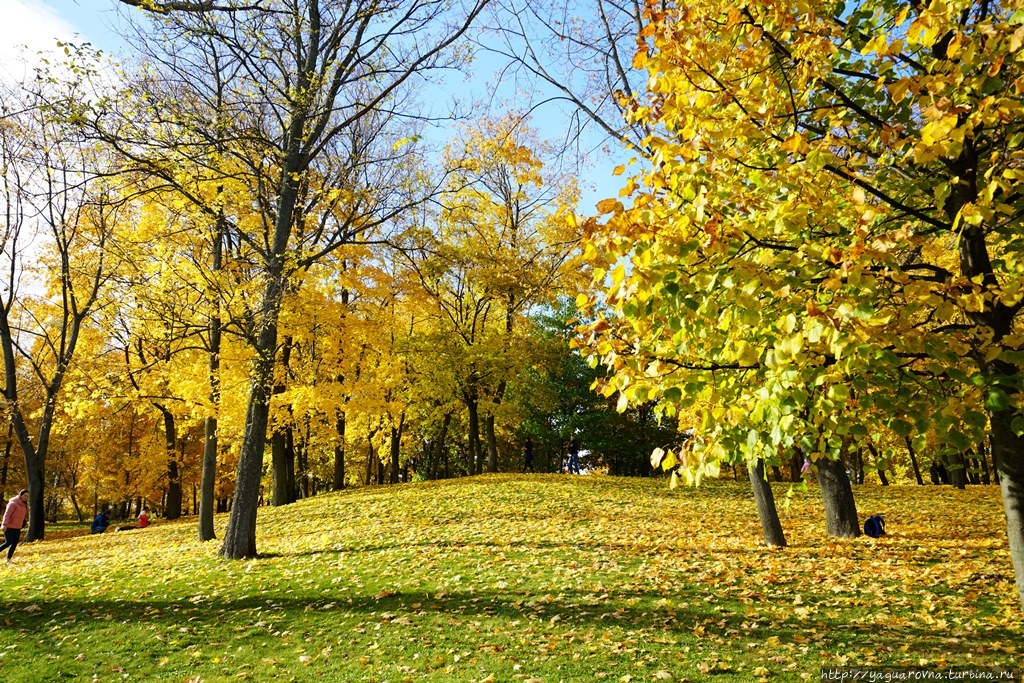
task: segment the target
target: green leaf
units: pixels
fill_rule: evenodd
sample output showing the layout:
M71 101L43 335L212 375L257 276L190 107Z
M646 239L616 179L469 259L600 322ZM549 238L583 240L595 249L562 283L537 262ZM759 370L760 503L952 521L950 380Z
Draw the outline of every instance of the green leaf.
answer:
M906 421L898 419L891 419L888 425L895 433L901 437L906 437L910 435L913 427L913 425Z
M1003 390L997 387L991 387L987 393L985 404L986 408L997 411L1009 409L1011 405L1009 398Z

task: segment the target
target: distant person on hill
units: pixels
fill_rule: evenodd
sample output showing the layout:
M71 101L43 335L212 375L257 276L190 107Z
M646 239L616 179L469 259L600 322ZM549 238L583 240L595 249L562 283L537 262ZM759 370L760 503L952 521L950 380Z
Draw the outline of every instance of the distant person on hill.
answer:
M11 564L15 551L20 539L21 532L28 514L28 507L27 503L29 492L23 489L9 501L4 514L1 527L4 535L4 542L0 547L0 551L7 548L7 563Z
M568 446L568 456L569 454L568 471L571 474L580 474L579 450L579 446L575 436L570 438Z
M535 472L533 462L533 447L531 439L527 438L523 447L524 464L523 468L523 472L530 471L531 473Z
M100 534L105 532L109 525L109 514L107 510L102 510L94 519L91 526L91 534Z
M116 527L115 531L124 531L144 528L148 526L149 524L148 508L144 508L138 518L138 525L123 525Z

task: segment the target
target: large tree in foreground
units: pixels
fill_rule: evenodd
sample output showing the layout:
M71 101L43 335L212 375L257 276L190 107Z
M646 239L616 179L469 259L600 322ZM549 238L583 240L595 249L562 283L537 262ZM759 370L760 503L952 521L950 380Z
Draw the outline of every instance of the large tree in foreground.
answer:
M736 454L754 464L798 451L828 476L845 453L932 430L944 435L949 453L964 451L988 428L999 473L1018 590L1024 602L1024 425L1020 412L1022 263L1021 226L1024 122L1021 100L1024 17L1018 3L966 2L751 3L746 5L707 0L665 12L650 10L642 36L654 42L638 50L633 65L648 70L651 101L632 113L659 129L651 141L655 171L630 181L631 207L610 200L602 206L608 221L592 226L591 249L608 267L607 302L619 316L594 325L591 350L617 370L608 388L635 402L656 395L692 414L703 438L683 455L690 471L708 471Z
M219 3L230 11L183 11L190 3L173 4L160 20L171 54L210 55L192 60L199 70L191 78L153 88L150 112L158 130L170 120L166 130L199 145L203 139L232 142L223 153L244 168L237 173L249 182L253 207L261 219L256 229L236 233L256 253L261 289L252 307L253 321L250 337L255 356L233 506L221 554L230 559L256 555L256 519L278 343L278 322L288 288L296 275L342 245L368 238L417 200L401 183L380 173L398 165L387 133L417 115L410 87L430 70L452 65L452 49L487 1L455 5L439 1L383 2L319 0L261 3ZM192 87L214 72L232 74L213 103L204 99L207 91ZM183 125L182 105L217 113L205 128L196 118Z

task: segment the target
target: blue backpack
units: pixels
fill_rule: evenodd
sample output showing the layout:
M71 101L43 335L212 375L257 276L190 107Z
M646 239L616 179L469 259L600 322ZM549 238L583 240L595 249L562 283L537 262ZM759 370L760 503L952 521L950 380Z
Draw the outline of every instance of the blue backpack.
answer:
M864 532L868 537L877 538L885 534L885 521L883 516L879 515L874 515L867 519L864 524Z

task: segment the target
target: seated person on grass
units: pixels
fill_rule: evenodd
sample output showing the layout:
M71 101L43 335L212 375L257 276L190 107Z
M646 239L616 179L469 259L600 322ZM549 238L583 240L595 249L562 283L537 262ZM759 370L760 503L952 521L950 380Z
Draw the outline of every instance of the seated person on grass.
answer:
M94 534L104 533L109 525L109 514L107 510L104 510L96 516L93 521L91 527L91 533Z

